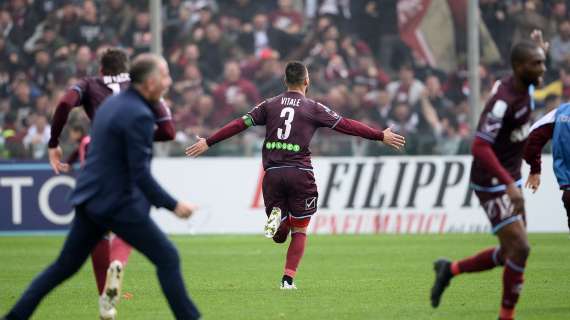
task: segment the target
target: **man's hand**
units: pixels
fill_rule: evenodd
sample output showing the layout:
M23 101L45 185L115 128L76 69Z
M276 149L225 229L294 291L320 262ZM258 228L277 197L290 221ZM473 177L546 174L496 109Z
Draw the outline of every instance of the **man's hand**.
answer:
M545 53L547 53L549 49L550 45L550 43L544 41L542 31L538 29L534 29L531 33L530 36L533 41L540 47L544 50Z
M180 218L185 219L189 218L197 208L198 207L194 205L189 203L183 202L178 202L174 210L175 215Z
M197 142L191 146L185 149L185 154L190 157L197 157L209 149L209 147L207 143L205 138L199 138Z
M533 193L535 193L539 187L540 185L541 180L540 177L540 173L536 174L530 174L525 184L525 187L532 190Z
M507 186L506 192L509 197L514 208L513 207L513 212L516 214L524 214L525 212L524 203L524 199L522 193L520 189L515 183L512 183Z
M384 135L383 143L394 148L394 149L399 150L405 145L405 138L402 136L393 132L392 132L391 128L388 128L383 131Z
M70 167L69 164L63 163L61 161L62 155L62 151L60 147L59 146L55 148L50 148L48 149L49 161L52 168L57 175L61 172L65 173L69 171Z

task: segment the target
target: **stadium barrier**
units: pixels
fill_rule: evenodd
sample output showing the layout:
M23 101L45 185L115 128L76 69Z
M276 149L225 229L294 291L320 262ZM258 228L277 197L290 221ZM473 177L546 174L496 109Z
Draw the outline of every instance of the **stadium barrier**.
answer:
M322 234L428 233L467 232L490 232L489 224L474 194L469 188L471 158L467 156L421 156L417 157L345 157L315 158L313 162L319 191L318 210L309 227L310 232ZM153 172L166 189L177 197L197 204L199 209L191 220L180 220L163 209L153 209L152 216L167 233L184 234L260 234L265 218L261 185L263 174L260 158L205 158L195 159L173 158L158 158L153 163ZM60 231L66 230L74 212L65 199L75 182L72 175L53 176L48 163L0 163L0 233ZM543 160L542 186L535 195L525 189L528 228L529 232L567 232L566 217L552 169L552 158L546 155ZM526 179L528 168L524 165L523 170Z

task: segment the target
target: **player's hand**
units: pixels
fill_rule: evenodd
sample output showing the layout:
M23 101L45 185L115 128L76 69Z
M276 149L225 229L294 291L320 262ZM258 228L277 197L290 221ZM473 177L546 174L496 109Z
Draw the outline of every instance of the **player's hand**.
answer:
M207 143L205 138L199 138L198 141L191 146L185 149L185 154L190 157L196 157L200 155L209 149L209 147Z
M538 29L534 29L531 33L530 37L535 43L543 49L545 53L548 52L550 45L550 43L544 41L542 31Z
M190 217L194 212L197 208L198 207L194 205L189 203L183 202L178 202L174 210L175 215L179 217L179 218L186 219Z
M392 132L391 128L388 128L383 131L384 135L383 143L394 148L394 149L399 150L405 145L405 138L402 136L393 132Z
M62 154L62 150L59 146L55 148L50 148L48 149L49 161L52 168L57 175L61 172L65 173L69 171L70 167L69 164L63 163L61 162Z
M524 214L525 212L524 203L524 199L522 193L520 189L515 183L512 183L507 186L506 192L509 197L514 208L513 207L513 212L516 214Z
M535 193L539 187L541 182L540 175L540 173L536 174L530 174L525 184L525 187L532 190L533 193Z

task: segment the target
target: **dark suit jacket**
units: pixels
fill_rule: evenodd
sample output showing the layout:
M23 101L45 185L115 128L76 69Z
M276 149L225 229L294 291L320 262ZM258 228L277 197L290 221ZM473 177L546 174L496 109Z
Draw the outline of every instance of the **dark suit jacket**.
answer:
M84 167L79 174L75 188L70 197L72 204L76 206L83 204L89 213L101 218L111 218L123 220L136 220L148 215L151 204L157 207L164 207L170 210L175 208L177 201L164 190L153 177L150 170L154 127L156 119L152 111L152 105L141 96L132 86L127 90L115 96L109 98L99 107L92 125L91 142Z

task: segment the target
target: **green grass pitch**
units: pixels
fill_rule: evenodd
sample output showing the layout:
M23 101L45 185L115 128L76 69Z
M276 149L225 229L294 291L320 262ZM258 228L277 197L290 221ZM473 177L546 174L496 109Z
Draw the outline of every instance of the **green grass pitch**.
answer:
M433 282L432 260L441 256L460 258L497 243L493 236L485 234L452 234L439 235L309 236L307 249L296 279L298 291L281 291L278 287L287 246L275 244L261 236L172 236L181 254L183 271L188 289L206 319L311 319L496 319L500 300L502 268L483 273L464 275L453 280L438 310L432 309L429 304L429 290ZM517 319L570 319L570 240L566 234L531 234L530 238L532 249L525 276L526 282L517 310ZM0 314L4 313L15 301L34 276L57 255L63 240L62 236L41 237L0 237ZM161 292L151 264L141 254L133 253L126 271L123 290L133 293L133 299L121 301L119 305L119 319L172 319L171 314ZM72 278L49 295L40 306L33 319L97 319L97 300L95 282L89 262Z

